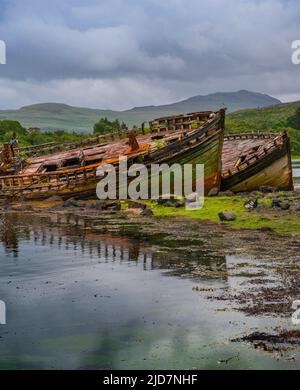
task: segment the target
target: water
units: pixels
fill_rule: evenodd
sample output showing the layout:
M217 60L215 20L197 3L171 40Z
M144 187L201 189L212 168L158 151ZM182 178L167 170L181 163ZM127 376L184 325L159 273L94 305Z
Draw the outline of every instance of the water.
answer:
M294 363L279 361L247 344L230 343L230 339L257 329L263 330L269 325L279 325L280 321L272 319L248 317L231 309L227 304L206 299L201 293L193 291L194 286L205 288L226 288L237 283L233 278L193 278L189 270L190 263L176 258L170 260L140 242L83 232L80 227L58 227L52 221L14 215L0 216L0 298L7 303L7 325L0 326L0 369L214 369L257 369L266 368L271 369L300 367L300 358ZM196 261L215 266L235 259L210 256L206 253Z
M292 160L293 172L293 174L294 180L296 184L300 184L300 160Z

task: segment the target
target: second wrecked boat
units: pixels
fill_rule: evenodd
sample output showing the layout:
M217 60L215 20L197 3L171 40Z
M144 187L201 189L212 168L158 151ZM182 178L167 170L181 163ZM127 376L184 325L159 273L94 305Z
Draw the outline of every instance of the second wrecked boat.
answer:
M282 190L293 190L293 180L291 155L289 138L286 132L282 133L253 133L233 134L225 137L222 155L222 183L221 187L223 191L228 190L235 192L246 192L258 190L263 186L270 186Z

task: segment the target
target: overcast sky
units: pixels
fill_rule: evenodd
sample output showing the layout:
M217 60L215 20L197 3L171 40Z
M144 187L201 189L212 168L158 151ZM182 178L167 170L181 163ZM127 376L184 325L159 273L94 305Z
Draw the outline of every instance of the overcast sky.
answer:
M284 101L300 99L300 67L291 63L291 45L294 40L300 40L300 0L50 0L0 0L0 39L5 41L7 46L7 65L0 65L0 108L14 108L38 102L61 102L73 105L101 108L123 109L144 105L169 103L198 94L245 89L270 94Z

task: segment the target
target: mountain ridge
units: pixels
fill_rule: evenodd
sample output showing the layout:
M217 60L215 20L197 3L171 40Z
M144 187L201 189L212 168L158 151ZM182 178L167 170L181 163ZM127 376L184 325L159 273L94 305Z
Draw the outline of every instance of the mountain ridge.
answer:
M228 107L228 112L240 111L241 109L266 107L282 103L281 101L266 94L244 90L234 92L218 92L206 95L198 95L173 103L161 105L154 105L139 107L135 107L129 110L119 111L82 107L76 107L63 103L39 103L21 107L15 110L0 110L0 120L10 119L19 121L25 127L38 127L44 130L54 130L59 129L72 131L87 132L92 130L94 124L102 117L106 117L110 120L118 119L125 122L130 127L134 125L139 126L142 122L146 122L160 116L171 115L196 111L209 110L215 111L224 106Z

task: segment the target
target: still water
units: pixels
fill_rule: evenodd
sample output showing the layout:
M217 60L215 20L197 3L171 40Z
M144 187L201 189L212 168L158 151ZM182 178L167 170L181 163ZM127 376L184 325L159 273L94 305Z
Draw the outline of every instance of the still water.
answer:
M258 369L299 368L299 359L294 363L279 361L247 344L230 343L230 339L258 329L262 332L269 324L267 319L247 317L242 313L226 309L225 303L205 299L201 293L193 291L194 286L205 288L224 288L234 281L225 278L217 279L193 278L186 263L182 265L180 259L169 261L158 255L159 249L153 250L139 242L90 233L80 227L59 227L48 219L38 220L15 215L0 216L0 299L7 303L7 325L0 325L0 369L214 369ZM210 257L205 254L197 262L226 263L227 259Z
M293 172L293 176L296 184L300 184L300 160L292 160Z

